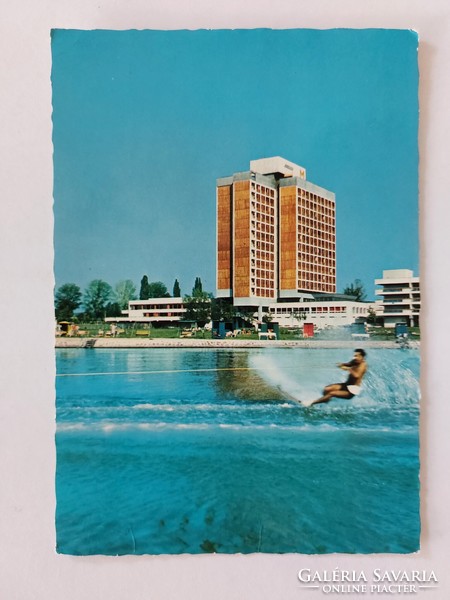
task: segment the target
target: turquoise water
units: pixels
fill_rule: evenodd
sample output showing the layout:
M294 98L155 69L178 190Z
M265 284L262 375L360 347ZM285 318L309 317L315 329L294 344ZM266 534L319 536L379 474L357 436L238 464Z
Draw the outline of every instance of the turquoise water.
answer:
M368 357L369 369L362 395L350 401L338 400L306 410L286 398L285 392L300 398L316 398L325 383L342 381L345 375L334 364L352 357L347 350L267 349L244 350L212 349L61 349L57 351L57 422L56 523L58 552L72 554L168 554L213 552L232 553L270 552L329 553L413 552L419 548L419 354L412 350L371 350Z

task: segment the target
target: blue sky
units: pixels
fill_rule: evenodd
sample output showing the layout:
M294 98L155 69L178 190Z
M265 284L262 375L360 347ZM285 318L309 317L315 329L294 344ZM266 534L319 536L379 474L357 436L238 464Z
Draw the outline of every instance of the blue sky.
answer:
M215 292L215 179L249 169L249 160L279 155L306 168L308 180L335 193L337 216L337 291L356 278L362 279L370 298L374 298L374 281L384 269L409 268L418 273L418 78L416 33L397 30L257 30L224 31L95 31L55 30L52 35L55 249L55 286L71 281L83 288L93 279L104 279L113 286L122 279L132 279L138 287L144 273L153 281L162 280L171 292L175 278L179 279L182 293L190 293L196 276L201 276L205 290Z

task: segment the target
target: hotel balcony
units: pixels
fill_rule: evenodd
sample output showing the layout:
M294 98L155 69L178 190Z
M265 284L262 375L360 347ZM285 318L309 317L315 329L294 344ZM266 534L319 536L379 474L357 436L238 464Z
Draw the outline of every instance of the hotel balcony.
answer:
M411 288L407 287L404 287L400 288L384 288L381 290L375 290L375 294L379 296L396 296L405 295L409 296L412 292Z
M383 298L380 302L381 305L390 305L388 306L397 305L408 305L412 303L412 298L408 296L406 297L388 297L390 296Z
M388 309L379 313L379 314L392 317L393 316L411 316L413 312L411 309L405 310L400 310Z
M419 283L419 277L409 278L399 277L401 278L391 278L375 279L375 285L378 285L388 287L390 286L405 287L417 286Z

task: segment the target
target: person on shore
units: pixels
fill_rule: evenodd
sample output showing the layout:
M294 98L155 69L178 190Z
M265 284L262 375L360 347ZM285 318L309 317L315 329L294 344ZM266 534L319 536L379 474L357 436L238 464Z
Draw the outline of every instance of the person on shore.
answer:
M361 386L362 380L367 370L367 364L365 358L367 353L361 348L355 350L353 359L347 363L339 363L337 366L342 369L349 372L347 380L343 383L338 383L327 385L323 391L323 396L305 405L310 407L314 404L329 402L333 398L339 398L350 399L359 394L361 390Z

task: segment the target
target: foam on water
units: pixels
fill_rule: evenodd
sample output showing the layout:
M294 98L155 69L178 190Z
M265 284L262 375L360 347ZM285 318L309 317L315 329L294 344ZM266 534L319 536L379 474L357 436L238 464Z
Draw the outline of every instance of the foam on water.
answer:
M417 407L420 399L420 388L418 383L419 371L418 353L414 351L395 350L375 351L369 352L369 369L362 386L362 395L352 398L352 406L360 408L379 407L386 404L393 409L403 406ZM270 351L250 356L250 364L258 369L260 375L272 385L299 401L309 400L320 396L325 385L345 380L346 374L336 369L331 360L329 365L322 361L311 360L311 354L303 354L304 363L301 359L296 362L296 352L290 354L295 358L287 361L282 352ZM323 356L329 355L338 357L344 350L333 351L315 350L314 352ZM334 400L326 407L342 404L342 402ZM343 362L337 358L336 362Z
M280 350L268 348L251 350L98 350L58 353L58 371L68 373L146 371L161 371L151 376L62 377L57 379L57 540L59 552L79 554L242 552L412 552L419 546L418 451L419 360L416 351L370 350L368 358L369 368L361 395L349 401L337 400L308 409L288 400L284 394L307 400L318 396L324 385L346 377L335 365L350 358L348 350Z
M137 430L156 431L164 430L208 430L213 431L219 429L229 429L237 431L262 431L272 429L276 429L286 431L313 431L317 432L324 431L350 431L355 429L344 424L318 423L311 423L299 425L282 425L278 423L254 424L226 423L215 423L199 422L195 423L173 422L167 422L161 421L156 423L142 422L144 423L116 423L108 422L86 423L66 423L57 425L57 433L78 432L86 433L105 432L120 432ZM414 431L417 429L413 426L407 426L400 430L394 427L389 427L365 428L365 432L374 432L378 431L394 433L401 433Z
M307 390L306 386L301 387L299 381L292 375L292 369L287 370L286 367L283 367L280 360L275 360L274 354L261 353L250 356L250 363L266 381L270 384L291 396L300 402L307 399Z

